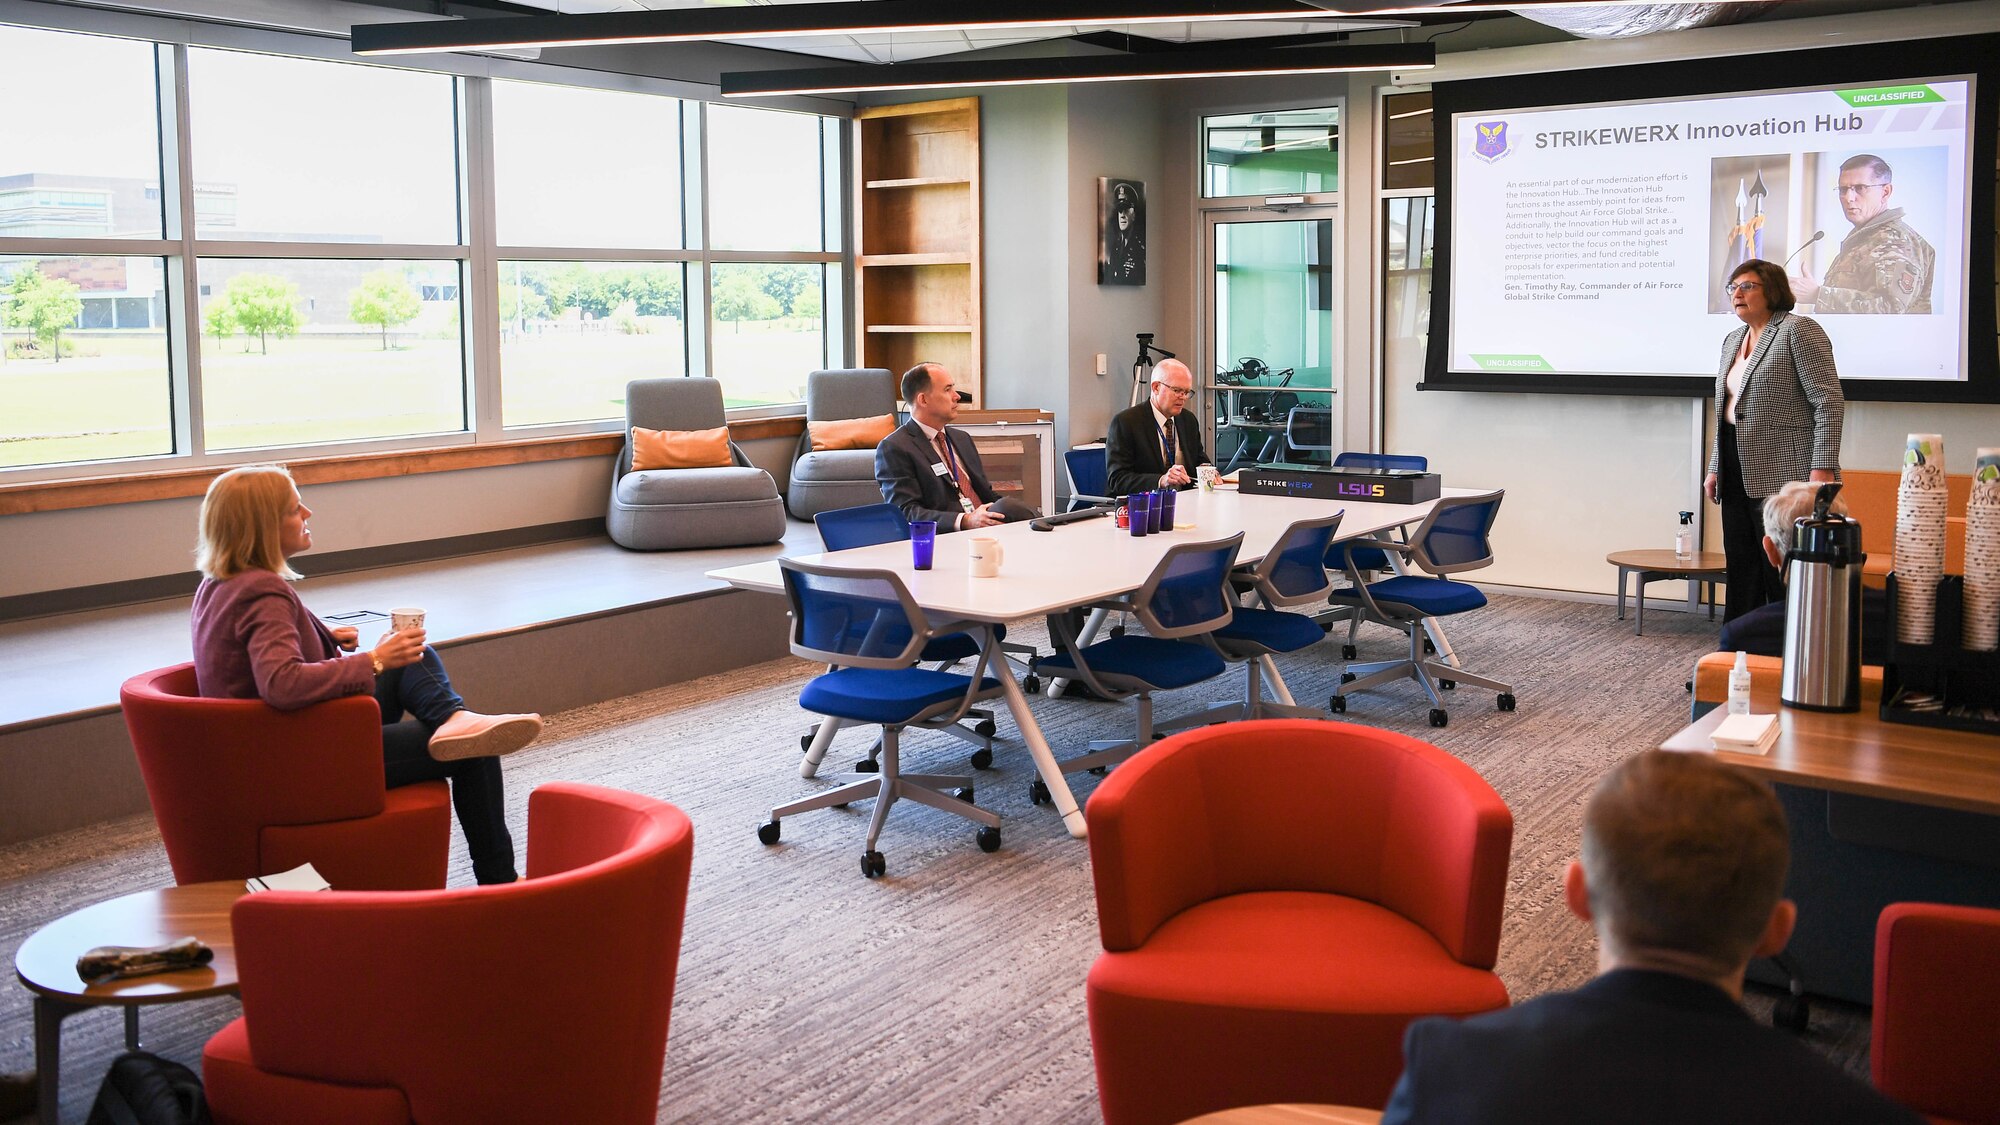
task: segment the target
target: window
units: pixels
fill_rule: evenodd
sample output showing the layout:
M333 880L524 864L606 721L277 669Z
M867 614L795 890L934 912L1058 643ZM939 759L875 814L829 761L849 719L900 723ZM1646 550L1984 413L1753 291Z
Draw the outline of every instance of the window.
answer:
M1338 190L1339 108L1323 108L1247 113L1203 118L1205 198L1334 192Z
M825 119L803 114L712 104L708 109L709 237L714 248L726 250L815 251L833 249L825 223Z
M361 242L450 245L460 242L454 81L449 76L222 50L195 49L189 52L190 100L198 237L287 242ZM215 205L204 210L199 199L205 193Z
M168 455L176 451L165 321L165 275L163 259L140 257L0 257L0 467Z
M495 186L498 242L504 246L673 249L683 247L681 209L681 101L667 97L569 88L499 80L493 83Z
M626 383L635 379L686 375L686 340L684 306L685 265L679 262L635 263L508 261L500 263L498 295L505 424L511 426L623 418Z
M0 25L0 240L0 480L66 477L77 463L174 456L191 465L231 464L306 445L392 451L507 439L527 426L602 431L623 419L625 385L634 378L715 374L732 409L774 409L800 402L807 372L844 363L843 122L810 114L714 105L643 89L658 81L501 62L497 79L348 61L319 39L128 16L91 17L93 33ZM638 89L600 89L535 80L543 75ZM86 18L31 4L35 19ZM173 45L142 38L170 25ZM36 104L61 104L60 115L27 111ZM99 35L105 21L132 37Z
M198 266L200 281L212 294L201 303L204 443L209 450L233 450L440 433L466 429L459 322L457 304L425 304L418 296L422 285L456 284L460 265L454 261L202 259Z
M827 267L821 265L730 263L713 266L709 300L712 321L713 373L724 385L726 406L739 407L803 402L806 375L828 365L825 301Z
M1435 134L1431 91L1390 94L1383 100L1383 185L1385 189L1429 189L1434 186L1435 164Z

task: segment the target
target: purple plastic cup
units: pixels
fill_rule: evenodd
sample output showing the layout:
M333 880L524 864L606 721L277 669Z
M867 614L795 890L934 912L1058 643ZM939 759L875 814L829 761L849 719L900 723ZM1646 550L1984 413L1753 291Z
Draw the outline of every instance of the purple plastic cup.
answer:
M1165 504L1163 490L1154 490L1149 495L1148 526L1148 534L1159 534L1163 529L1162 520Z
M1161 514L1160 523L1162 532L1172 531L1175 524L1178 490L1174 488L1162 489L1160 496L1161 506Z
M1128 496L1127 505L1129 516L1130 534L1134 537L1143 537L1149 533L1150 514L1152 506L1152 497L1150 493L1135 493Z
M914 568L922 572L932 569L933 564L937 525L936 521L910 521L910 529Z

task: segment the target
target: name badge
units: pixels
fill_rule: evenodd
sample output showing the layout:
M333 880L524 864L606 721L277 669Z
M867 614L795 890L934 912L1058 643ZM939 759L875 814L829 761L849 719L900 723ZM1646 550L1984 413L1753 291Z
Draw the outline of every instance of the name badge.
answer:
M975 506L969 498L961 494L959 497L959 502L963 511L968 514L974 511Z
M936 476L945 477L949 475L949 467L943 462L938 462L933 465L933 471Z

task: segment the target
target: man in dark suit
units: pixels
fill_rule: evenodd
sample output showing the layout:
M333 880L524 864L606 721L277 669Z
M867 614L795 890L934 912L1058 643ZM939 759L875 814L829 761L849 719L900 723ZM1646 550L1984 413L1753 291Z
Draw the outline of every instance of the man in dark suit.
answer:
M1512 1008L1461 1021L1435 1017L1413 1022L1405 1037L1405 1069L1382 1119L1384 1125L1413 1122L1488 1123L1734 1123L1739 1122L1918 1123L1922 1120L1822 1058L1797 1039L1755 1021L1740 1005L1745 969L1752 958L1782 950L1796 921L1794 904L1781 898L1789 856L1786 824L1779 802L1765 784L1704 754L1650 751L1628 758L1599 783L1584 813L1580 858L1568 865L1563 889L1569 909L1593 924L1599 940L1599 977L1575 992L1546 995Z
M1208 460L1202 443L1199 422L1187 407L1194 390L1192 374L1182 361L1166 358L1155 367L1151 379L1149 400L1114 416L1106 439L1107 489L1114 497L1166 487L1184 489L1193 486L1193 471Z
M991 526L1008 520L1034 518L1034 509L1013 499L1002 499L987 478L971 437L947 427L958 415L959 399L954 379L942 365L928 362L915 365L901 377L901 395L910 408L911 420L883 440L877 447L874 473L885 500L897 506L910 521L936 521L939 533Z
M1764 535L1761 545L1768 560L1778 570L1781 580L1786 578L1784 551L1780 544L1790 541L1795 521L1813 514L1819 483L1793 481L1766 499L1763 507ZM1782 656L1787 617L1787 601L1781 597L1724 624L1717 651L1742 651L1757 655ZM1865 586L1862 590L1861 663L1878 665L1886 663L1888 629L1885 590ZM1846 503L1837 496L1828 510L1834 514L1846 514Z

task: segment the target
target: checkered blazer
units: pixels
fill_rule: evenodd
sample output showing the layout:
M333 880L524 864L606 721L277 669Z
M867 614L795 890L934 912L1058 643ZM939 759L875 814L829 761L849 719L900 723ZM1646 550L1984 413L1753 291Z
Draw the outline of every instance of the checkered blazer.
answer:
M1838 470L1845 402L1828 337L1815 320L1789 313L1775 313L1760 335L1749 360L1737 409L1736 440L1740 470L1746 493L1754 498L1774 494L1787 482L1807 479L1812 469ZM1719 434L1725 421L1728 370L1742 346L1747 324L1730 333L1723 346L1714 395L1715 429L1718 436L1711 447L1708 472L1720 472Z

